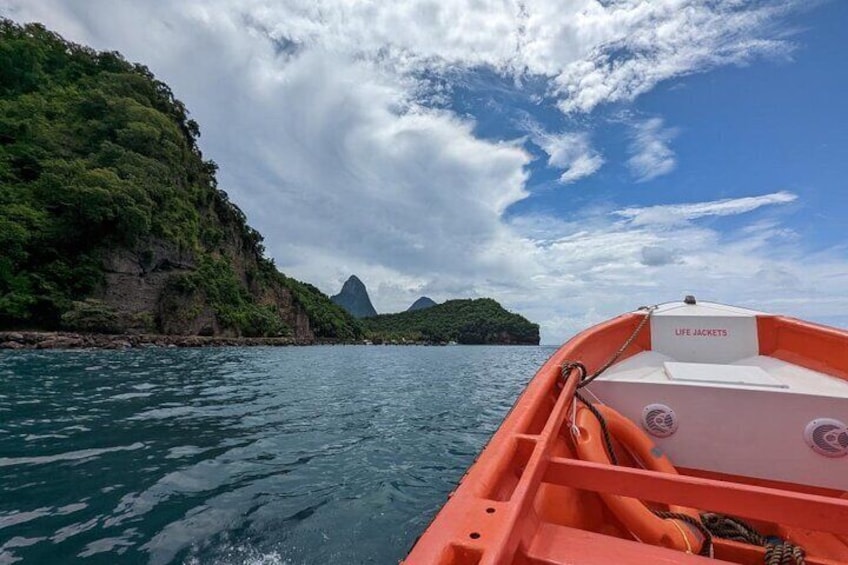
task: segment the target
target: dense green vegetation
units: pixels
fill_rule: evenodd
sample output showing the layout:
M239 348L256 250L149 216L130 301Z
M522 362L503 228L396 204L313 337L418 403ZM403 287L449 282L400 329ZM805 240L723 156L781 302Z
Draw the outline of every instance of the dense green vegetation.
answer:
M36 325L53 326L72 301L89 295L101 281L100 251L112 245L133 246L146 234L159 235L190 248L199 248L200 211L215 199L214 165L203 161L195 143L198 129L164 83L155 80L146 68L128 63L115 53L99 53L69 43L38 25L18 26L6 20L0 22L0 247L6 250L0 261L0 324L29 319Z
M421 342L448 342L453 341L462 344L508 343L539 344L539 325L530 322L520 315L508 312L491 298L453 300L422 310L409 311L401 313L380 315L360 320L366 328L366 335L372 339Z
M236 329L240 334L248 337L263 336L289 336L293 332L276 314L273 307L269 305L259 305L241 282L225 259L206 256L198 263L198 268L190 273L176 276L171 279L169 291L183 295L200 295L215 312L217 318L223 326Z
M264 260L260 263L261 276L269 283L273 281L290 291L295 299L304 309L309 317L311 326L318 336L345 340L354 340L362 337L363 329L359 321L345 310L332 302L328 297L313 285L288 277L277 271L272 261Z
M22 26L0 19L0 280L0 327L81 327L96 319L96 325L110 325L112 313L89 298L104 285L103 254L118 247L143 252L152 241L164 241L195 258L198 269L172 282L173 290L202 297L214 310L220 323L246 335L284 335L291 331L275 309L257 301L271 280L284 283L313 320L317 336L354 338L362 334L359 325L316 289L283 276L263 256L262 236L246 224L244 213L217 187L214 162L204 160L197 144L200 129L165 84L157 80L146 67L125 61L118 53L97 51L70 43L38 24ZM248 257L259 287L248 288L231 264L234 256Z

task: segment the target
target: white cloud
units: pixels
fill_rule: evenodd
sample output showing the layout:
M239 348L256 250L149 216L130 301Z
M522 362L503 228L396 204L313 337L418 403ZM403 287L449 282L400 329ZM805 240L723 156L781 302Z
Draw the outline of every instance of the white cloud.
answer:
M231 121L228 128L242 143L228 151L238 159L234 169L224 174L225 186L247 182L252 186L245 203L256 223L268 227L268 247L283 268L326 273L313 280L322 282L342 264L381 265L399 273L418 276L444 271L469 277L491 263L504 228L499 220L506 207L526 196L524 167L531 158L519 145L478 140L472 133L473 124L444 111L421 108L406 98L403 84L366 62L338 62L333 54L308 52L289 63L284 79L272 87L276 102L259 115L250 107ZM250 170L255 160L265 164L265 170ZM318 256L325 259L312 268Z
M628 161L628 166L638 182L644 182L669 173L675 168L676 164L675 156L668 144L679 132L674 128L664 128L662 118L652 118L634 125L633 140L629 148L631 155Z
M544 271L529 279L534 299L509 296L522 306L529 317L541 323L547 340L570 335L593 323L639 306L674 299L693 294L700 298L816 319L828 323L844 325L848 320L848 274L844 249L832 249L812 254L802 246L794 235L770 222L756 221L745 223L740 228L719 230L699 225L695 222L709 213L751 213L759 206L787 204L795 198L786 193L667 207L675 217L674 222L650 221L640 213L618 214L599 209L582 211L575 220L565 221L549 216L520 217L511 222L513 229L536 244L536 260L545 267ZM516 288L517 295L526 289Z
M99 44L107 43L150 61L151 55L172 56L171 43L176 40L180 52L189 50L198 28L225 34L237 29L258 39L306 49L318 48L362 59L377 60L390 71L403 74L422 69L471 68L486 65L508 74L546 76L563 112L588 112L601 103L631 100L665 80L727 64L744 64L756 57L785 55L793 48L774 24L798 2L667 0L631 0L624 2L529 0L518 2L499 0L458 0L450 3L431 0L373 3L338 0L273 2L269 0L198 0L177 3L153 0L140 4L94 0L76 4L53 0L1 0L0 10L19 19L35 18L47 22L78 38L83 35ZM243 48L246 42L238 41L231 50Z
M708 216L727 216L740 214L752 211L763 206L791 203L797 199L797 195L786 191L782 191L758 196L737 198L688 204L673 204L644 207L634 207L613 211L614 215L627 219L634 225L673 225Z
M629 101L650 90L662 81L728 64L744 64L759 56L785 56L793 46L779 36L772 27L776 19L792 7L794 2L779 4L738 1L718 2L702 2L698 0L656 0L652 1L614 2L604 6L597 2L585 7L572 19L551 18L562 26L557 35L580 47L571 59L561 59L563 65L551 67L549 73L555 77L555 93L561 97L559 107L566 113L590 111L602 103ZM538 25L543 28L550 24L540 21Z
M549 156L548 162L549 166L565 170L559 179L562 184L572 183L584 177L594 174L604 163L603 157L596 151L591 146L588 134L584 133L565 133L557 135L547 134L539 132L533 136L534 142L542 148Z

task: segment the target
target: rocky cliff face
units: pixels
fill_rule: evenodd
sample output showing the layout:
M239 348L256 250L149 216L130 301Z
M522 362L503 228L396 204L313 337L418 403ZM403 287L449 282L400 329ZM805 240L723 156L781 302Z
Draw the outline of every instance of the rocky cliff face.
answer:
M243 333L222 321L203 289L187 292L174 283L184 277L198 274L198 260L194 254L164 240L152 239L137 249L113 248L105 253L103 264L105 277L103 288L94 296L116 315L115 331L142 333L153 332L166 334L235 337ZM259 269L256 259L250 257L237 246L230 244L226 252L238 281L242 283L259 306L266 308L283 320L296 342L312 342L316 339L307 311L295 300L292 291L273 281L261 285L252 274Z
M344 284L339 294L335 295L330 298L334 303L342 307L352 315L357 318L376 316L377 313L370 300L366 287L358 277L352 275Z
M119 324L129 331L154 331L163 329L157 327L156 319L163 300L163 292L169 279L176 274L192 272L195 268L195 257L191 254L182 252L173 245L162 241L156 241L144 252L120 248L107 251L103 259L104 277L103 287L93 297L102 300L107 307L112 309L119 315ZM170 331L164 329L164 333L199 333L204 325L214 326L214 322L208 315L204 321L199 315L195 331ZM168 321L165 325L172 330Z

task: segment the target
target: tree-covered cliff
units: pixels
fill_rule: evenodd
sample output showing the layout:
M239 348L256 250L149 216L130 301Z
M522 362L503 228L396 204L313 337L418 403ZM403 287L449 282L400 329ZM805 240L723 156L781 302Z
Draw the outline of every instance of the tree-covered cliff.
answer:
M393 314L386 314L360 320L366 328L366 333L371 339L437 343L454 341L461 344L528 344L537 345L539 341L539 326L519 315L509 312L494 300L488 298L452 300L421 310L416 310Z
M314 287L282 275L264 255L261 235L246 224L245 214L216 186L216 164L203 158L197 142L201 130L165 83L158 81L146 67L125 61L118 53L97 51L70 43L36 23L23 26L0 19L0 327L59 328L220 335L288 335L305 341L320 337L355 339L362 334L358 322Z

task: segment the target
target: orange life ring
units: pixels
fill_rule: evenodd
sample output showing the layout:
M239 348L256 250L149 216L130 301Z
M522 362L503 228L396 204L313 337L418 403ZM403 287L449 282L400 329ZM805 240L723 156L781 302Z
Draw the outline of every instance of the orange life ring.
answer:
M636 538L643 542L699 554L705 540L699 529L682 520L659 518L641 501L635 498L603 493L598 493L605 504ZM604 405L594 405L603 416L610 434L647 468L654 471L677 474L676 470L668 458L647 436L637 425L614 410ZM601 426L598 420L585 405L580 404L575 417L575 422L580 436L573 438L579 459L599 463L612 464L604 444ZM686 507L670 506L672 512L687 514L696 519L700 519L697 511Z

